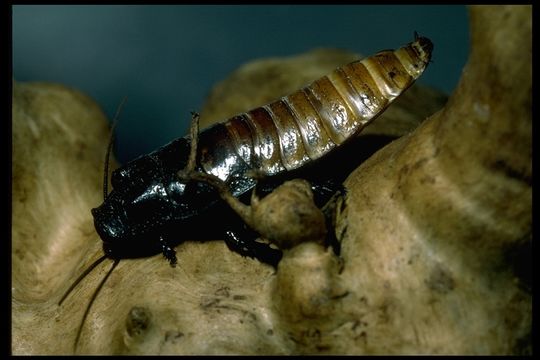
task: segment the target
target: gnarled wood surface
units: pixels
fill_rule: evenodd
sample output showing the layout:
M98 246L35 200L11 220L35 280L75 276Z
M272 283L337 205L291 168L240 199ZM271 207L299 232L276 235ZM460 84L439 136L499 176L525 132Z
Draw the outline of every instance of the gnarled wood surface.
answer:
M160 257L122 261L97 298L83 330L77 353L102 354L393 354L397 353L480 354L531 353L532 298L526 282L517 276L511 260L530 239L532 217L531 192L532 121L531 6L478 6L470 8L471 30L471 53L459 84L446 105L413 131L381 150L350 174L345 183L349 193L336 213L336 234L342 242L342 260L313 242L306 242L287 251L277 270L229 251L222 241L184 243L177 247L179 266L173 269ZM13 93L12 354L73 354L73 340L91 293L109 267L106 262L84 280L60 308L56 302L85 267L101 255L101 241L94 231L89 210L100 203L103 156L108 139L105 117L92 101L77 91L53 84L15 83ZM234 81L218 85L202 115L202 125L260 105L297 88L351 59L319 52L305 57L319 59L313 74L301 59L296 66L304 70L283 75L294 60L276 61L257 70L236 73ZM414 86L365 132L403 135L444 104L444 97ZM228 100L218 94L230 94Z

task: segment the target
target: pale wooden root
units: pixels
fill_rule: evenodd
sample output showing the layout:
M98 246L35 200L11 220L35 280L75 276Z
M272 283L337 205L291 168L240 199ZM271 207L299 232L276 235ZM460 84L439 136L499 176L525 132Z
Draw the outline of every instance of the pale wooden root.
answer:
M471 54L459 85L447 105L413 133L389 145L351 174L346 183L348 194L343 207L338 205L336 236L342 240L343 264L317 244L305 243L292 249L281 261L276 274L272 268L229 251L222 241L199 243L188 241L177 247L179 266L173 270L160 256L121 262L97 298L82 332L79 352L93 354L356 354L377 353L509 354L531 351L532 295L522 289L503 253L530 238L531 218L531 6L484 6L471 8ZM76 92L50 85L30 84L14 90L13 125L13 155L12 350L14 354L68 354L85 305L108 266L92 273L59 308L55 303L84 267L101 255L101 242L93 230L89 209L101 203L102 160L107 141L106 124L96 106ZM440 107L442 96L427 97L421 87L413 87L394 105L365 132L392 124L381 133L405 134L428 114L417 105L429 97L432 110ZM275 73L275 61L250 88L243 83L229 99L223 99L202 112L201 124L207 113L224 120L214 112L222 104L241 103L243 91L254 95ZM94 128L86 120L99 117L102 121ZM240 112L262 104L246 104ZM252 98L268 98L269 93Z

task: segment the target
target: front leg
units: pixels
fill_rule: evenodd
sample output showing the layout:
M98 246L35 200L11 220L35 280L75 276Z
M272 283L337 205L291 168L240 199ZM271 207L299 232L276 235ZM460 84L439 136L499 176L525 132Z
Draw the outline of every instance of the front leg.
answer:
M171 267L175 267L177 263L176 251L171 247L166 239L162 236L160 236L159 240L162 248L162 253L164 257L168 260L171 266Z

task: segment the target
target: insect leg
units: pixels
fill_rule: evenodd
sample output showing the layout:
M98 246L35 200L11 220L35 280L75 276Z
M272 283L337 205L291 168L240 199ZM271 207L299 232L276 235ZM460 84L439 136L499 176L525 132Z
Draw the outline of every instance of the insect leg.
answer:
M307 180L310 182L312 191L314 195L314 201L318 207L323 208L327 203L336 193L340 193L345 194L345 189L342 183L335 181L332 179L327 179L323 180Z
M242 225L234 230L230 229L225 232L225 241L228 247L232 251L234 251L243 256L248 256L270 265L276 268L282 257L282 251L271 247L267 244L255 241L257 235L249 229L242 222Z
M337 212L342 212L345 207L345 203L346 189L341 185L339 189L335 191L329 200L325 204L321 209L323 213L325 218L326 226L328 230L325 241L327 246L331 246L335 254L339 256L341 251L341 244L340 240L336 235L335 231L336 225L336 216Z
M162 253L165 258L170 262L171 267L175 267L177 263L176 251L171 247L166 239L162 236L161 235L159 239L162 249Z

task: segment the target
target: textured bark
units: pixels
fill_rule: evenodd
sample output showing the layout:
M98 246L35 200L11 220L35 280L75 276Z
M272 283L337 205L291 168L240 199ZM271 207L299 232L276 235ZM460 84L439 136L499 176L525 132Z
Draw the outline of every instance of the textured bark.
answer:
M415 85L367 129L365 133L405 135L382 149L351 173L345 182L347 193L336 205L336 235L342 244L341 259L315 242L306 242L287 250L277 270L229 251L223 241L185 242L176 248L180 265L173 269L160 256L120 262L99 295L84 326L77 353L104 354L507 354L531 352L532 297L526 281L531 269L514 267L515 259L530 242L532 215L532 67L531 6L471 6L471 52L459 84L444 107L445 96ZM101 242L93 228L90 210L102 201L101 180L104 154L108 139L106 120L94 102L78 92L58 85L15 82L13 92L12 353L17 354L73 354L73 341L90 296L110 265L101 265L83 281L61 306L56 305L62 294L85 267L101 255ZM319 51L293 59L259 61L235 72L229 80L217 86L202 112L201 127L279 97L353 59L353 54ZM437 71L435 62L428 71Z

